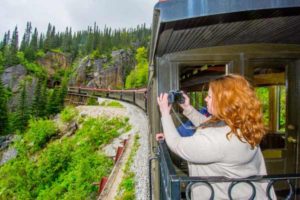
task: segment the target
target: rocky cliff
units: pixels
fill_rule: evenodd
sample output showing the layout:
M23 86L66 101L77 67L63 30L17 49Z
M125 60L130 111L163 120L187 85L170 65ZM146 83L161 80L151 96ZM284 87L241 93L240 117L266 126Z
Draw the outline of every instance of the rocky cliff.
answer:
M113 51L111 54L111 60L105 57L94 59L88 56L81 60L76 68L70 81L70 85L78 86L82 86L102 88L123 88L125 83L126 76L135 65L133 53L129 50L125 50L121 49L122 50Z
M37 77L33 74L29 74L25 67L19 63L18 65L9 67L4 70L1 76L2 81L4 85L12 92L12 97L9 102L9 106L10 110L15 110L19 97L20 89L20 83L26 81L27 100L29 104L31 103L37 83ZM71 58L67 54L59 53L49 52L43 57L38 59L37 62L46 72L48 80L49 86L53 86L55 81L53 78L56 73L60 70L64 70L68 69L71 65Z
M59 70L65 70L69 68L71 66L72 62L71 56L67 54L63 53L61 53L47 52L46 55L41 58L38 59L37 62L40 65L44 68L49 78L50 76L50 78Z
M80 60L78 64L74 66L74 70L73 75L70 80L69 84L75 86L80 86L102 88L108 88L117 89L124 88L125 83L125 79L128 74L135 65L135 61L133 53L129 50L122 50L113 51L109 57L103 57L95 59L88 56ZM25 67L20 64L18 65L9 67L5 69L1 76L2 81L6 87L8 87L12 92L12 97L9 103L10 110L14 110L16 106L19 98L20 82L26 79L26 86L28 102L30 103L34 95L35 88L38 80L33 74L29 74ZM48 79L48 86L53 87L56 83L55 75L60 71L68 69L72 66L72 61L70 56L66 54L60 53L48 52L46 55L36 61L46 72Z

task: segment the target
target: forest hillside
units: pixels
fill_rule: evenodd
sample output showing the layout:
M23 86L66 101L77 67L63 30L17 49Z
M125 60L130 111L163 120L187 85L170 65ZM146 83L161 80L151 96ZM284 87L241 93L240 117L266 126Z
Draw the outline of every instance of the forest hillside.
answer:
M55 27L49 23L47 33L41 33L28 22L23 37L19 36L18 28L5 33L0 45L0 199L96 199L98 187L92 183L110 174L113 167L113 161L107 153L104 148L117 138L131 130L127 117L123 116L108 117L104 116L90 117L73 107L65 107L64 103L68 86L78 86L117 89L139 88L146 86L148 77L148 46L150 38L150 29L143 25L134 28L113 30L107 26L101 31L96 24L82 31L73 32L71 27L67 27L65 32L57 32ZM121 190L121 194L134 197L134 187L126 187ZM112 107L116 109L123 109L116 101L105 105L100 105L102 110ZM132 171L122 182L132 182L134 178ZM134 149L138 148L138 135L134 140ZM94 99L90 99L89 104L97 104Z
M106 27L102 30L99 29L96 23L85 30L73 32L71 27L66 27L65 32L58 32L53 24L48 24L48 28L46 33L41 33L28 22L23 36L19 36L19 32L17 27L12 31L7 31L4 35L3 39L0 44L0 135L16 133L17 131L24 132L28 125L29 120L54 116L63 109L64 98L66 94L68 86L82 86L102 88L114 88L119 89L143 87L147 84L148 66L148 46L150 38L150 29L145 26L145 24L129 29L113 29Z

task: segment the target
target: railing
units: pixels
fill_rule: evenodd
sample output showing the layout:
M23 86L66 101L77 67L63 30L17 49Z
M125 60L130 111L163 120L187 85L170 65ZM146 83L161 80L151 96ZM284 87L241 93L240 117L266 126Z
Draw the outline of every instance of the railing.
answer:
M116 99L129 102L134 104L141 108L147 112L147 89L145 88L138 89L124 90L103 89L99 88L83 87L68 87L68 93L69 95L73 95L91 97L102 97Z
M159 162L161 186L160 193L160 198L164 200L176 200L185 199L190 200L191 189L193 185L201 183L206 185L210 190L210 200L215 199L215 193L213 185L215 183L228 183L229 185L227 193L229 199L233 199L232 191L238 184L243 183L248 184L252 191L251 195L248 199L255 199L256 195L256 188L255 183L262 182L267 183L266 196L268 199L272 199L272 190L273 186L279 182L284 182L287 189L284 195L283 199L296 199L295 194L295 189L296 181L300 181L300 175L298 174L266 175L268 176L254 176L246 178L234 179L223 177L198 177L178 176L175 170L166 144L163 140L159 140L157 158ZM150 185L151 183L151 175L150 177Z

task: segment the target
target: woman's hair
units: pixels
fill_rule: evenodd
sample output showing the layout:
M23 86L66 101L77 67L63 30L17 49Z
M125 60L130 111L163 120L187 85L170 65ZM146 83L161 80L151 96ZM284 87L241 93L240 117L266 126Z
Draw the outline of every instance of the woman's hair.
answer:
M228 75L212 81L208 85L212 92L212 106L214 110L214 115L210 121L215 121L222 120L231 128L231 132L226 135L228 139L233 133L237 136L240 141L247 141L251 146L253 148L259 144L265 134L265 130L263 122L262 111L260 102L257 98L254 90L247 80L243 76L232 74Z

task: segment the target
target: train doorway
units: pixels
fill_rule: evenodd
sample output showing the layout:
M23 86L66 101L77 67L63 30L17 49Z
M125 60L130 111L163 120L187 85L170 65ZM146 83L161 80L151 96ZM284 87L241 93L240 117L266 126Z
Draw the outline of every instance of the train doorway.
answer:
M299 118L298 107L298 103L296 103L297 93L296 82L299 81L293 73L296 73L295 62L289 62L251 61L249 64L253 70L253 83L255 86L256 93L262 102L264 119L265 125L268 133L261 144L262 151L266 161L268 173L273 174L297 173L297 165L299 154L297 143L297 138L299 134L296 125L295 118Z

